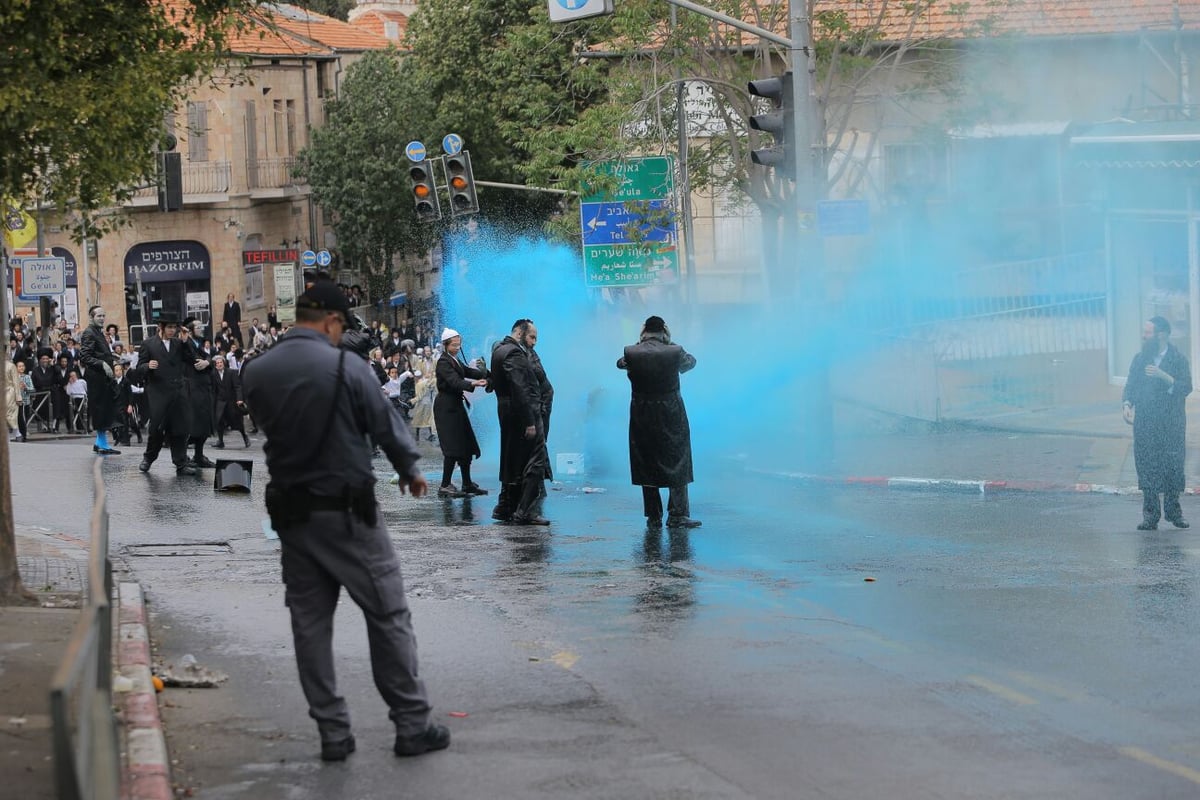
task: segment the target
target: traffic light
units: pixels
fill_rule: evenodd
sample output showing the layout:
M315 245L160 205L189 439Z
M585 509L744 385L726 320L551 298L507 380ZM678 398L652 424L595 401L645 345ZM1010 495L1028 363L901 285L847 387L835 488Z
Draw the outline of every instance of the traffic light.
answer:
M179 211L182 207L183 196L182 179L181 156L178 152L163 151L158 153L158 183L159 187L158 204L159 210L163 212Z
M479 209L476 190L469 155L466 151L462 151L457 154L445 157L450 203L450 211L452 216L457 216L477 213Z
M409 172L411 192L415 205L417 219L422 222L431 222L440 220L442 216L431 162L422 161L411 164Z
M771 100L773 110L767 113L751 116L748 123L751 129L770 133L774 140L771 147L751 151L752 163L777 168L785 178L794 179L796 175L795 140L794 130L795 114L792 101L792 71L778 76L748 82L748 91L752 97L762 97Z

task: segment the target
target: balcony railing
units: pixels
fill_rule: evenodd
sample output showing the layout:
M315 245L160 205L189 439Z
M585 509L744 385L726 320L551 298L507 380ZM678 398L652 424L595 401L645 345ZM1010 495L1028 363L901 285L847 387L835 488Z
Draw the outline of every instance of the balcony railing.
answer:
M226 161L184 163L182 167L182 185L184 197L199 195L223 195L229 193L232 180L231 162ZM156 186L150 186L137 189L134 198L157 198L158 190Z
M271 189L297 185L297 181L291 175L296 162L294 157L274 158L247 160L247 181L250 189Z

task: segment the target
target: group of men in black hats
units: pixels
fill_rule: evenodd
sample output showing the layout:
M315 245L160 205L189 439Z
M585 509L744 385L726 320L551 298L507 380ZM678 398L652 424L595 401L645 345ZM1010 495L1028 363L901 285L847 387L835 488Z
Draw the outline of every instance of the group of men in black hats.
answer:
M219 365L203 351L203 322L189 317L181 330L176 317L158 318L158 331L143 342L138 349L138 362L132 377L144 385L150 408L150 433L139 469L147 474L166 444L177 475L196 475L201 468L215 467L215 463L204 455L204 445L214 432L222 433L216 417L217 399L223 397L227 403L242 408L241 385L236 375L227 375L223 360ZM244 428L237 426L247 447L251 444ZM192 455L188 457L188 446L192 446ZM223 439L218 438L218 446L223 446ZM221 384L216 383L219 372Z

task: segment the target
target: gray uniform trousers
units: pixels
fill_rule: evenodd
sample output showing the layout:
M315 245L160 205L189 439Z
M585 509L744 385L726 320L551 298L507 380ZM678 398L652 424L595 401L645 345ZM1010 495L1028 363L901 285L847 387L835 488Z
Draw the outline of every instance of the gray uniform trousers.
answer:
M323 741L339 741L350 734L350 716L344 699L337 691L333 648L333 618L342 585L366 617L373 677L399 735L410 736L422 733L429 726L430 708L424 684L418 677L416 645L398 563L381 512L377 509L377 525L369 526L352 513L341 511L313 511L307 522L280 531L282 569L286 601L291 617L295 650L301 684Z

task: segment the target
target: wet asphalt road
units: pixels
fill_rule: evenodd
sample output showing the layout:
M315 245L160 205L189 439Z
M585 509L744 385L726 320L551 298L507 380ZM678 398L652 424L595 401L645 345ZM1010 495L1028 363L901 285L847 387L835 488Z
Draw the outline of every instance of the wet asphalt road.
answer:
M217 495L206 477L177 479L163 460L143 476L132 453L106 462L113 545L122 565L148 592L157 655L169 662L191 652L204 665L232 675L219 690L168 690L162 697L176 783L202 798L1089 798L1184 798L1200 796L1198 554L1193 532L1136 533L1139 499L1107 496L910 494L858 488L824 492L711 467L697 478L692 509L706 524L692 533L644 535L638 492L620 480L557 484L546 503L551 529L499 527L489 519L492 500L412 500L380 487L402 563L435 714L455 733L450 751L404 762L391 756L388 722L371 683L361 616L347 599L338 617L339 676L355 717L360 750L344 765L322 765L296 680L275 544L262 535L262 453L258 446L253 496ZM74 442L13 446L16 521L86 534L88 447ZM176 545L178 555L148 555L144 545ZM475 474L486 487L495 469L486 463ZM47 475L71 492L47 491Z

